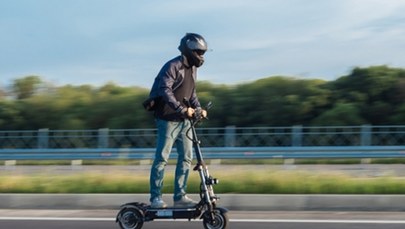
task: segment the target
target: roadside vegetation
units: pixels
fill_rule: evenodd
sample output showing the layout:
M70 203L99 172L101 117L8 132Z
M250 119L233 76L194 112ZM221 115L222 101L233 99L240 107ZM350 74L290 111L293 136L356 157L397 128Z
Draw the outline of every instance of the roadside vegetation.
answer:
M242 170L236 165L223 171L219 165L210 170L211 174L220 180L219 184L215 186L216 193L232 193L281 194L405 194L405 177L400 177L390 173L378 174L345 173L336 171L304 171L284 169L276 170L270 166L259 169ZM0 173L0 193L149 193L149 177L148 170L129 172L120 171L109 168L103 171L91 172L84 170L56 173L43 171L30 174L23 174L11 170ZM199 193L199 180L197 172L191 172L189 183L189 193ZM173 175L167 171L165 180L164 193L171 193L173 189Z
M331 81L290 76L273 76L235 85L218 85L203 81L197 83L197 90L202 104L212 101L214 105L209 114L210 120L204 123L204 127L223 127L231 125L240 127L275 126L291 126L295 125L312 126L343 126L368 124L373 125L403 125L405 121L405 69L385 66L373 66L366 68L356 67L348 74ZM27 76L16 80L5 87L0 87L0 130L37 130L43 128L54 130L73 130L106 128L117 129L154 128L153 116L144 110L141 104L148 97L149 89L135 86L120 86L111 82L99 87L88 85L71 85L57 86L42 80L40 76Z

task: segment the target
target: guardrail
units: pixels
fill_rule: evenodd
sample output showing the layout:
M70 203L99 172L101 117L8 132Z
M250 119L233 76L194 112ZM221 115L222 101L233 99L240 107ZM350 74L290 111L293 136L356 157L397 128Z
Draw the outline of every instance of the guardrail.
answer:
M301 126L279 127L238 127L232 126L213 128L197 128L197 133L203 147L291 147L334 146L396 146L405 145L405 125L399 126L379 126L364 125L360 126ZM50 148L54 149L77 148L154 148L156 144L156 137L157 133L156 129L105 129L87 130L52 130L46 129L18 131L0 131L0 149L33 149L37 148L46 149Z
M401 158L405 157L405 146L350 146L346 147L209 147L201 148L205 159L272 159L276 158L285 159L312 158ZM4 149L0 150L0 160L77 160L94 159L98 160L103 159L152 159L154 156L155 148L109 148L89 149L77 148L75 149ZM175 158L176 154L172 153L170 158Z
M302 126L280 127L239 127L231 126L219 128L197 128L197 134L202 143L204 156L208 159L221 159L230 158L237 159L260 158L383 158L396 158L405 157L405 125L389 126L380 126L362 125L360 126ZM62 159L69 160L92 159L117 159L121 158L136 159L151 159L154 155L156 140L156 129L104 129L94 130L52 130L46 129L18 131L0 131L0 160L39 160Z

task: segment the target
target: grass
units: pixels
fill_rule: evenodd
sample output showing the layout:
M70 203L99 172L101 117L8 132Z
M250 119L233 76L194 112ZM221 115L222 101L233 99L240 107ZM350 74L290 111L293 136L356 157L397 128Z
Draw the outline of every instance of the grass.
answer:
M261 170L260 173L253 171L239 171L235 169L226 173L222 173L218 176L220 183L215 186L216 193L239 193L276 194L405 194L405 179L402 177L386 176L378 177L360 177L334 172L320 172L273 170ZM4 174L0 175L0 193L149 193L149 177L144 174L132 174L120 172L108 171L110 172L85 172L66 174L48 174L44 173L32 174ZM199 181L198 174L194 172L190 175L188 192L193 193L199 193ZM173 191L173 175L167 174L165 180L165 184L163 192L170 193Z
M221 164L234 166L227 166L228 170L220 170L221 166L217 166L219 171L210 171L220 179L219 185L215 186L215 192L220 193L246 193L269 194L405 194L405 178L387 175L374 177L327 171L307 171L266 169L266 165L280 165L284 164L284 159L256 159L242 160L229 159L221 160ZM10 172L0 172L0 193L149 193L149 176L147 172L136 174L108 169L107 171L91 172L82 171L70 173L55 174L51 172L37 172L33 174L21 174ZM295 159L294 164L361 164L361 159ZM129 166L142 164L139 160L83 160L83 165L125 165ZM24 165L44 166L51 165L71 165L71 160L28 161L20 160L15 164ZM199 193L199 177L195 171L190 174L188 192L193 193ZM367 163L376 164L405 164L405 159L370 159ZM173 192L173 174L167 173L163 192L168 193ZM242 170L238 169L239 165L253 165L252 169ZM259 165L265 168L258 171L253 166ZM174 165L175 159L168 163Z

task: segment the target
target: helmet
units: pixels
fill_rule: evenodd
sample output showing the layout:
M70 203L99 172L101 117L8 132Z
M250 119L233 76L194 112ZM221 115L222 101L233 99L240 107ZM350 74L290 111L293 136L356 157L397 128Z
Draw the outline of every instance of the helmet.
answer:
M178 48L183 55L187 58L189 64L193 66L199 67L204 63L204 59L203 55L207 50L207 44L205 40L201 35L193 33L186 33L186 35L181 39L180 44Z

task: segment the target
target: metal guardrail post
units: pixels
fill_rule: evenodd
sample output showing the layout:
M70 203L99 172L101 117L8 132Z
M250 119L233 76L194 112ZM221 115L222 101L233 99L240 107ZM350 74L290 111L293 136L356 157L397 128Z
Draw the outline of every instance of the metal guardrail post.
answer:
M102 128L98 130L98 148L108 148L109 146L109 129L107 128Z
M49 147L49 129L45 128L38 130L38 143L37 148L44 149Z
M361 146L370 146L371 144L372 133L371 129L371 125L362 125L361 128Z
M292 127L292 146L302 146L302 129L303 129L302 125L296 125Z
M227 147L235 147L236 145L236 127L234 126L226 126L225 131L225 142L224 146Z

